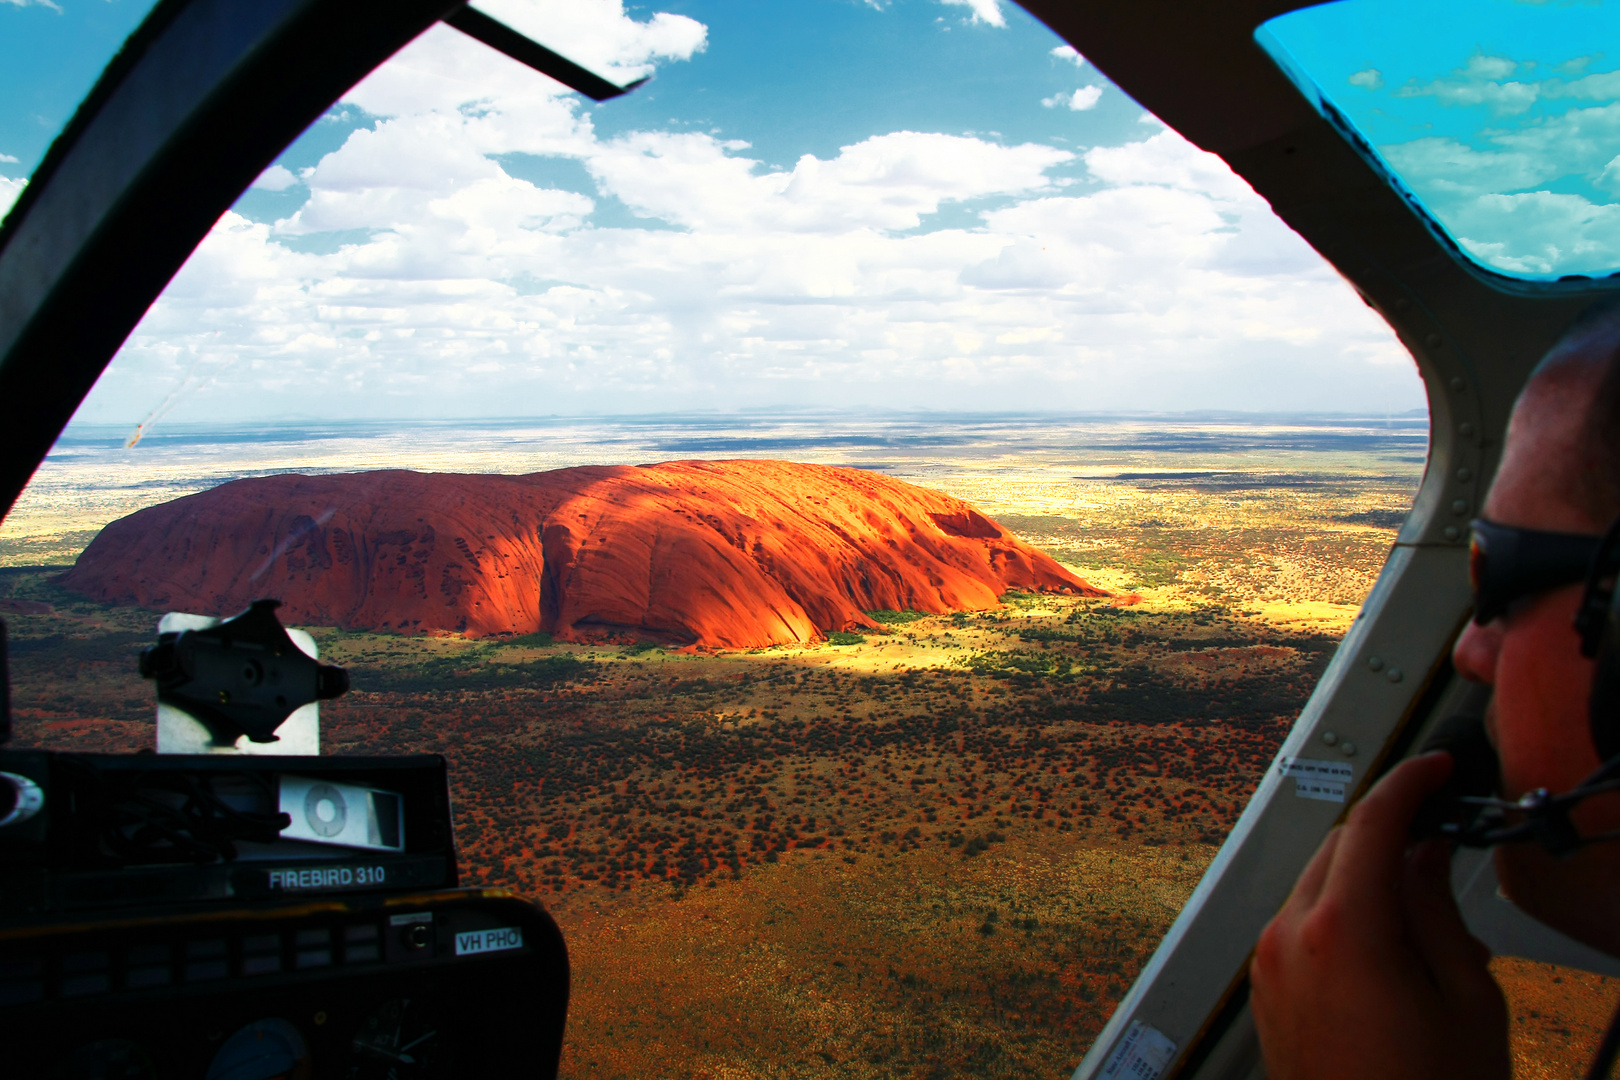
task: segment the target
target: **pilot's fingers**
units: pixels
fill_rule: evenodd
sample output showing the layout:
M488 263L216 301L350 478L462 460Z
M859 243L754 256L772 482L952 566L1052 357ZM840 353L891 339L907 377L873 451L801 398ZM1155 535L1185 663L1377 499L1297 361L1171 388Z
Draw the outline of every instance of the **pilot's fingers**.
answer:
M1475 1015L1498 1013L1505 1024L1505 1009L1499 988L1488 971L1489 950L1469 932L1457 906L1450 882L1450 854L1443 842L1430 841L1414 849L1406 859L1401 890L1403 908L1409 939L1440 993L1452 1005Z
M1392 922L1400 917L1391 901L1400 886L1411 822L1424 798L1443 785L1452 770L1450 754L1431 753L1403 762L1388 774L1350 811L1323 892L1344 905L1344 912L1352 921L1379 924L1376 929L1390 935L1398 929Z

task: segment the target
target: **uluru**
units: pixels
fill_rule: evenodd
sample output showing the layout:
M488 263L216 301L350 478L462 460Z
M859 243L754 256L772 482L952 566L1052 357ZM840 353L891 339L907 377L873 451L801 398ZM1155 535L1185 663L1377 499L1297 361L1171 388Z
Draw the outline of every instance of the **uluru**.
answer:
M573 642L621 636L673 645L743 648L817 641L828 631L876 627L865 611L908 610L935 613L993 608L1008 589L1106 596L962 501L869 471L769 460L732 460L567 468L524 475L450 474L393 470L329 475L280 475L243 479L134 513L103 528L62 582L89 599L154 609L230 615L262 596L280 598L286 623L401 632L450 631L476 636L544 631Z

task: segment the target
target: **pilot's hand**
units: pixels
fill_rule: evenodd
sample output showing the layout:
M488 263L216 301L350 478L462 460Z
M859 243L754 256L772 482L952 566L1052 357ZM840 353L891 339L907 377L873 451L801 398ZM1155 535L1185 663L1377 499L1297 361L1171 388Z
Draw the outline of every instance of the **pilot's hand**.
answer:
M1451 769L1451 757L1441 752L1407 761L1391 772L1352 810L1345 825L1333 830L1302 875L1288 901L1261 935L1251 967L1251 1003L1270 1080L1461 1077L1488 1080L1510 1076L1505 1002L1487 967L1490 952L1466 930L1450 890L1448 853L1443 842L1429 841L1408 850L1408 828L1423 798L1443 784Z

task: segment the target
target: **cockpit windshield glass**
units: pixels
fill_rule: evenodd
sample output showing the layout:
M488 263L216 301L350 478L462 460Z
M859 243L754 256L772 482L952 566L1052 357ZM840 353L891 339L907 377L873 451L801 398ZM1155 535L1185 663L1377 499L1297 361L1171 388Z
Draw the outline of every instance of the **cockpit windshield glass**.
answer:
M0 220L5 215L52 142L63 129L113 56L156 3L150 0L11 0L0 5L0 101L6 103L0 110Z
M1620 8L1611 3L1538 3L1519 0L1344 0L1295 11L1266 22L1257 36L1265 47L1358 129L1397 177L1470 257L1494 271L1529 278L1608 275L1620 267L1620 40Z
M0 611L10 638L15 747L129 752L163 745L153 690L135 663L166 612L225 618L264 598L350 676L351 690L319 705L322 754L444 754L463 883L511 889L546 906L565 931L573 964L565 1075L1060 1076L1072 1072L1241 814L1385 562L1425 467L1429 417L1413 360L1374 311L1228 167L1152 117L1042 23L1005 0L671 0L477 0L478 9L617 84L651 80L598 105L445 24L431 27L340 98L237 199L146 313L0 528Z

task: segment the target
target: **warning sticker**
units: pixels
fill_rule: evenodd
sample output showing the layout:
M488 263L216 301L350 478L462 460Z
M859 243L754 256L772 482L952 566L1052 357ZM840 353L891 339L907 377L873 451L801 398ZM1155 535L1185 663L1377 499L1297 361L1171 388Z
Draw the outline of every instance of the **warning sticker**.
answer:
M523 944L521 928L511 927L505 928L459 933L455 935L455 954L460 956L509 950L521 948Z
M1293 757L1282 759L1280 766L1284 776L1298 779L1323 780L1345 783L1353 780L1354 773L1352 764L1342 761L1310 759Z
M1346 784L1339 782L1300 778L1295 780L1295 797L1342 803L1346 800Z
M1135 1020L1098 1076L1098 1080L1157 1080L1173 1060L1177 1049L1177 1045L1156 1028Z

